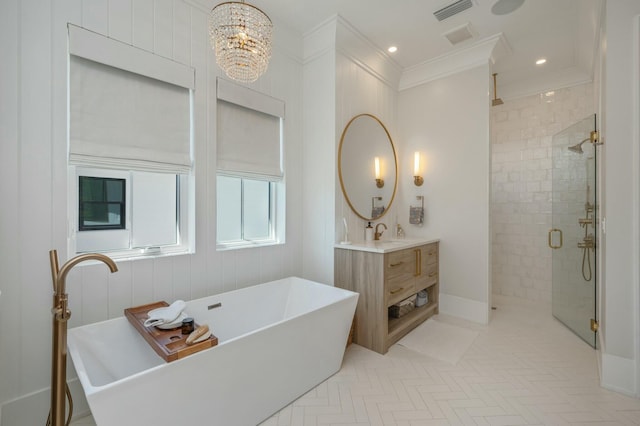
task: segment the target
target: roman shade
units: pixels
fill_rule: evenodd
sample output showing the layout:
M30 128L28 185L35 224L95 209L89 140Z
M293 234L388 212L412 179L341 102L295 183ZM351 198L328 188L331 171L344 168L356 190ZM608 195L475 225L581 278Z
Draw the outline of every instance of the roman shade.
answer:
M217 83L217 167L218 173L234 176L239 176L273 181L282 179L283 175L282 158L282 121L284 117L284 102L253 90L218 78Z
M188 172L191 168L191 89L193 89L194 74L192 68L123 43L77 27L69 26L70 63L69 80L69 160L71 164L90 166L179 173Z

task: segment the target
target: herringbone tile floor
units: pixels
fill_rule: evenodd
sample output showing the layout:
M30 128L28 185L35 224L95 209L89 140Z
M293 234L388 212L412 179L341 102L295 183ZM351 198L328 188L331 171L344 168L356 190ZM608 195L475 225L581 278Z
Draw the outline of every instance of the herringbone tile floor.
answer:
M498 306L490 325L483 326L441 315L433 319L479 332L478 337L456 365L427 357L398 345L393 346L384 356L352 344L346 352L342 370L264 422L261 426L372 425L408 426L423 425L640 425L640 401L599 387L596 352L551 317L550 307L517 299L494 296L494 305ZM93 425L91 418L78 420L74 425Z

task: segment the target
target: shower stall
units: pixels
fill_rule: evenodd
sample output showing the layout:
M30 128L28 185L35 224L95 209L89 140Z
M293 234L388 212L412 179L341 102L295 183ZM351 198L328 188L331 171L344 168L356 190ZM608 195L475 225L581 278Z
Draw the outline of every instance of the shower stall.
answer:
M595 113L552 137L552 227L548 234L548 244L552 251L552 315L564 324L592 347L597 348L597 307L597 276L596 272L597 234L597 193L596 180L597 160L596 148L597 140Z

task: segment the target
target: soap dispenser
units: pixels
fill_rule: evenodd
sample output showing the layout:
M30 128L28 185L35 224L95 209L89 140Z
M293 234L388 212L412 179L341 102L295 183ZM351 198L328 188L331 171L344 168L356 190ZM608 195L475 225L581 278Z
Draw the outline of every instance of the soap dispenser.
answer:
M368 224L366 228L365 229L365 241L373 241L374 237L374 230L370 221Z

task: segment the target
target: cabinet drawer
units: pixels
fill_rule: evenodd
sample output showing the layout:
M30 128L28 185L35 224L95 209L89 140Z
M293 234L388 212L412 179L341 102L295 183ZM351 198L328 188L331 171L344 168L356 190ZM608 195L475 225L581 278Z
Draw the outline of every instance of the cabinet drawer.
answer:
M438 264L436 263L427 265L425 269L422 270L422 274L416 281L416 291L419 291L425 288L433 285L438 282Z
M408 279L416 275L416 253L412 250L402 250L400 251L388 253L385 259L386 260L385 267L385 277L387 280L401 277Z
M403 280L393 280L385 282L385 305L388 306L392 305L416 293L415 286L414 278L412 277L411 279L402 281Z
M432 243L424 246L423 253L423 261L428 265L437 264L438 260L438 243Z

